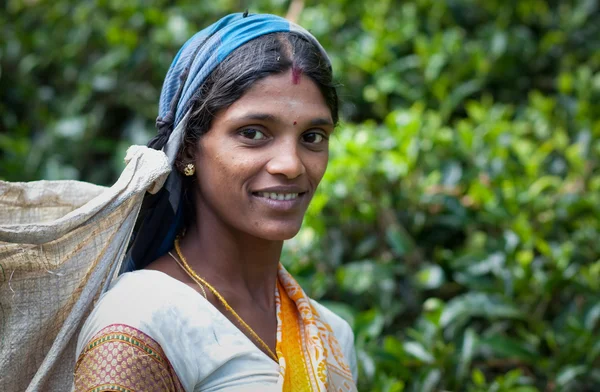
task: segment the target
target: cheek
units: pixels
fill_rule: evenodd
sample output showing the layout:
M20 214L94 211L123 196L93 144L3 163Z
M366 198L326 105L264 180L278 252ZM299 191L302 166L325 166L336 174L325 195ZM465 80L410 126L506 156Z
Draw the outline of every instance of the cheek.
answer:
M199 177L200 175L201 192L206 196L212 195L213 202L220 204L224 202L230 201L234 198L239 198L240 193L244 191L245 182L249 174L249 164L244 159L244 157L234 153L220 151L213 154L208 154L201 158L199 164L200 170Z
M310 156L305 162L306 169L309 176L315 187L318 185L325 173L328 163L328 152L324 152L317 155Z
M238 173L235 161L227 156L222 154L206 157L204 163L210 174L207 173L205 184L208 191L217 189L224 190L234 185Z

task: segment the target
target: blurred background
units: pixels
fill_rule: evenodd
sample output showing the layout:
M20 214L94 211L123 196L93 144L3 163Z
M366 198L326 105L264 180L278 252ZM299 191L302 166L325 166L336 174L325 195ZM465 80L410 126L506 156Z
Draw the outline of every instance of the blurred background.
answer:
M331 143L331 163L300 234L287 244L283 261L307 291L349 321L354 330L360 369L360 391L499 391L600 391L600 0L370 0L171 1L163 0L6 0L0 15L0 180L75 179L110 186L122 170L125 151L130 144L145 144L153 135L161 82L177 50L192 34L231 11L268 12L296 19L319 39L331 55L342 101L342 121Z

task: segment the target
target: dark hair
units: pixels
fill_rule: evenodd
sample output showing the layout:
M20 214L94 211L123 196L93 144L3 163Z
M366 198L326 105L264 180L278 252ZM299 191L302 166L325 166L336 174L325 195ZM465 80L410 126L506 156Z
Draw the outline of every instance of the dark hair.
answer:
M331 71L328 61L324 59L319 49L299 35L291 33L274 33L265 35L248 42L231 53L215 69L207 78L189 104L192 111L186 127L184 145L195 144L203 134L209 130L214 115L219 111L228 107L237 100L257 81L273 74L283 73L291 69L301 72L313 80L320 90L330 110L335 125L338 120L338 98Z
M215 114L231 105L243 95L256 82L270 75L283 73L288 71L299 72L308 77L318 86L331 113L334 124L338 123L338 98L329 63L320 50L313 44L293 32L267 34L250 41L229 54L211 73L192 99L189 105L191 112L186 128L180 154L186 148L196 146L202 135L209 131ZM195 217L192 187L194 177L184 177L183 185L184 203L184 217L189 220L183 223L186 228Z

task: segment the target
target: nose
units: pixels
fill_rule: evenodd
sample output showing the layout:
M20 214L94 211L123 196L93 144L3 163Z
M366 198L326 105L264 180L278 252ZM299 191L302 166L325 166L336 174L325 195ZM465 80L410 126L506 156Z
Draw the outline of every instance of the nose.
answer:
M298 142L294 141L292 142L280 143L277 145L273 146L273 155L266 166L267 172L273 175L283 175L288 179L293 179L298 177L305 173L306 169L302 160L299 154L297 143Z

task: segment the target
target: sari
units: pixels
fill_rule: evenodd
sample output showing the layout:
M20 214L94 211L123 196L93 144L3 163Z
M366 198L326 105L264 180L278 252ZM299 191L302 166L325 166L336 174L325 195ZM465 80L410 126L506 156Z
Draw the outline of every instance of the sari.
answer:
M276 292L277 332L277 363L261 351L230 321L193 289L161 272L146 270L123 274L102 299L84 326L78 345L80 354L75 369L75 386L77 391L256 391L356 391L353 379L356 373L354 358L352 332L347 323L315 301L310 300L284 267L280 265ZM115 307L125 308L124 314L116 314ZM164 287L164 292L158 292L156 287Z

